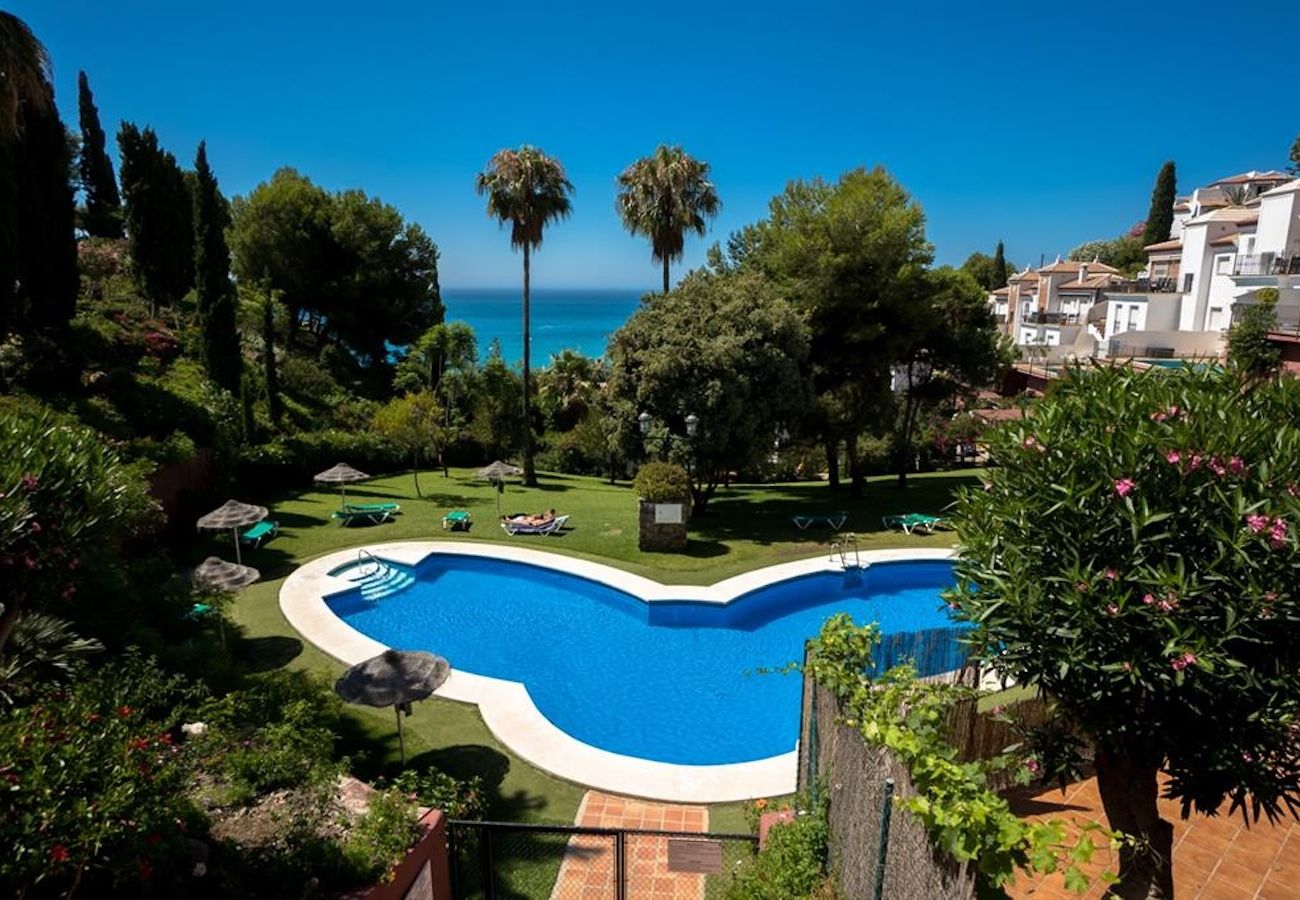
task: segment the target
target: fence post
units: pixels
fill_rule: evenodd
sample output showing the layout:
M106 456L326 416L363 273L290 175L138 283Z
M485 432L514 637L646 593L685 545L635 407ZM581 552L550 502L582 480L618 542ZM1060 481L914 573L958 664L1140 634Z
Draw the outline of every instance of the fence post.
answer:
M481 832L483 845L481 854L484 900L495 900L495 890L494 875L495 871L493 829L484 827Z
M615 860L614 876L615 880L615 900L626 900L626 865L625 861L626 843L626 836L624 831L620 829L615 835L615 844L614 848Z
M818 777L819 773L818 686L815 680L810 678L807 671L807 644L805 650L805 657L804 678L810 692L810 713L808 768L808 782L807 786L811 808L816 809L818 805L819 797Z
M892 798L895 784L893 778L887 778L884 783L884 793L880 829L878 843L877 868L873 896L875 900L882 900L892 806Z

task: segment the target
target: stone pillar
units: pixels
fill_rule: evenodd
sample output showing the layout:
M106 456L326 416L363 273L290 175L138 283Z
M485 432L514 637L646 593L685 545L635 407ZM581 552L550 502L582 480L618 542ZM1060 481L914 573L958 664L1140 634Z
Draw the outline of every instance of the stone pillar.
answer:
M655 502L639 499L638 547L641 551L660 552L680 552L685 550L687 545L687 524L689 519L690 505L688 500L669 502Z

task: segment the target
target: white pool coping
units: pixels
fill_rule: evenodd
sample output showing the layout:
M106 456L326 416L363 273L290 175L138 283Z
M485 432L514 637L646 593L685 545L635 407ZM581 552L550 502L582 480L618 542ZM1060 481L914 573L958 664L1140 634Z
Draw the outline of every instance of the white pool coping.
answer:
M606 751L575 739L555 726L539 711L522 683L457 671L453 659L453 672L436 696L477 705L492 734L524 760L560 778L603 791L663 801L691 803L722 803L789 794L796 790L798 750L755 761L721 765L686 765L647 760ZM355 583L328 573L359 558L361 549L387 561L414 566L436 553L510 560L564 572L602 583L651 603L684 600L724 605L767 584L817 572L842 570L838 559L825 555L756 569L707 586L664 584L599 563L510 544L444 540L377 543L334 552L305 563L287 577L280 591L280 608L291 626L314 645L349 666L390 649L349 626L328 608L325 598L356 587ZM951 549L918 548L866 551L859 553L862 564L951 559Z

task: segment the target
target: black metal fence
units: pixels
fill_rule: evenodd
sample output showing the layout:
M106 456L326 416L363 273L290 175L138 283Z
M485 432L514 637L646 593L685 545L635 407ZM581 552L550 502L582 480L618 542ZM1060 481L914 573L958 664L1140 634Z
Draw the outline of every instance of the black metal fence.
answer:
M750 861L757 850L757 836L745 834L703 833L453 820L449 823L448 838L454 898L461 900L639 900L688 895L711 900L722 897L733 872Z

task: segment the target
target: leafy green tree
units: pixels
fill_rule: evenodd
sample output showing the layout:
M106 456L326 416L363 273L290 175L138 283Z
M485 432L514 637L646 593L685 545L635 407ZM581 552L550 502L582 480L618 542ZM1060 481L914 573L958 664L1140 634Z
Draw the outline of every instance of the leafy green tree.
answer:
M81 185L85 195L85 206L81 225L91 237L119 238L123 237L121 201L111 162L106 151L106 137L102 127L86 73L82 70L78 75L81 149L78 163Z
M194 285L194 248L193 203L185 177L174 156L160 147L155 132L147 127L142 130L124 121L118 136L121 159L121 184L125 202L124 215L132 267L155 315L160 307L175 305Z
M558 432L568 432L584 419L592 407L601 383L607 379L608 373L603 371L599 361L567 348L552 357L549 364L538 376L538 405L548 428Z
M667 294L650 296L610 340L612 391L638 411L650 414L667 432L653 435L648 443L663 449L691 472L693 508L701 514L728 471L757 464L769 452L776 434L801 415L809 399L807 368L809 333L801 315L758 273L713 273L695 270ZM688 435L685 419L692 414L699 419L695 436Z
M445 374L449 371L465 373L473 369L477 355L477 342L472 327L462 321L436 324L411 343L402 359L398 363L394 385L396 389L411 392L422 390L440 392Z
M954 520L959 538L957 614L974 624L973 647L984 662L1019 684L1038 689L1093 743L1100 793L1110 826L1134 839L1120 849L1120 897L1172 897L1171 826L1159 816L1157 774L1168 775L1162 794L1181 801L1184 814L1213 813L1230 800L1232 812L1274 818L1300 804L1300 747L1294 738L1300 709L1300 551L1295 530L1300 519L1300 379L1249 381L1230 371L1148 371L1115 367L1076 370L1035 406L1034 416L988 434L991 457L985 488L962 493Z
M21 130L21 113L23 109L47 110L53 98L48 88L51 82L52 68L47 50L35 36L25 22L9 12L0 11L0 71L5 75L0 81L0 142L14 139Z
M47 97L44 103L25 105L21 115L22 130L11 146L15 202L9 225L16 230L14 243L16 287L9 303L12 317L27 328L62 330L74 315L79 283L75 229L75 195L71 180L72 153L67 132L55 106L52 85L46 84Z
M1123 235L1114 239L1089 241L1074 248L1070 251L1067 258L1071 261L1090 262L1095 260L1116 268L1126 274L1133 274L1142 268L1146 261L1144 238L1131 235Z
M896 468L900 487L905 487L918 418L921 413L953 399L963 387L978 387L990 383L1001 362L998 331L983 288L964 272L944 267L926 273L922 295L917 300L929 325L916 339L912 347L895 371L895 389L900 401L896 438Z
M275 349L275 311L278 300L277 294L266 281L266 293L262 305L262 356L264 380L266 388L269 414L274 425L279 426L283 413L283 405L281 397Z
M0 583L5 584L4 607L0 614L0 658L21 614L74 602L84 579L98 577L98 561L108 557L142 525L152 508L142 479L120 462L114 450L94 430L45 414L33 415L28 411L0 408Z
M1169 240L1173 225L1173 209L1176 198L1176 182L1175 165L1173 161L1167 161L1160 169L1152 195L1150 206L1141 239L1143 246Z
M287 168L277 171L272 179L232 202L233 222L229 237L236 275L246 282L266 281L280 293L289 315L285 349L293 350L305 325L320 349L326 346L339 346L363 367L382 370L388 365L388 344L407 345L443 318L443 308L438 281L438 249L419 226L405 222L397 209L358 190L329 194L296 171Z
M1276 288L1265 288L1257 291L1256 303L1240 305L1235 313L1233 323L1229 331L1227 353L1229 362L1240 372L1253 377L1266 377L1275 373L1281 365L1281 352L1279 347L1270 341L1269 333L1277 329L1276 306L1278 293Z
M836 183L794 181L769 204L769 217L730 240L730 267L755 268L774 282L806 315L811 331L811 361L817 402L801 420L805 432L824 443L833 487L838 485L840 441L845 443L855 493L862 490L866 478L857 453L857 436L882 417L892 366L902 358L926 324L914 301L933 250L925 238L923 210L904 189L884 168L847 171Z
M960 271L968 275L986 291L992 291L1006 286L1009 278L1010 265L1005 259L1002 242L999 242L992 257L980 252L973 253L961 264Z
M195 162L196 184L193 199L193 217L195 234L194 259L198 319L201 334L203 362L210 378L220 387L234 394L238 393L242 370L242 360L239 337L236 327L236 293L230 278L230 256L224 235L229 223L228 207L208 163L205 142L200 142Z
M570 215L573 186L560 163L536 148L525 145L517 150L501 150L490 160L487 168L476 177L476 189L480 195L486 195L488 214L511 227L510 246L523 251L523 291L522 450L523 475L525 486L537 486L534 460L531 405L530 336L530 253L541 246L546 225Z
M619 192L616 198L616 209L630 234L647 236L651 242L653 261L663 263L663 293L670 290L670 262L683 258L685 233L689 230L702 237L707 233L706 219L716 217L721 205L715 187L708 179L709 165L690 156L679 146L660 145L652 155L635 161L618 176Z
M446 430L443 425L443 414L435 396L427 391L394 398L376 412L374 420L374 430L411 458L413 479L417 496L422 496L418 478L419 463L423 460L435 458L442 464L442 452L446 445Z
M484 447L489 457L505 459L520 445L524 422L520 400L522 389L519 377L509 368L502 357L499 342L494 338L484 365L475 379L474 390L475 402L471 429L477 441Z

